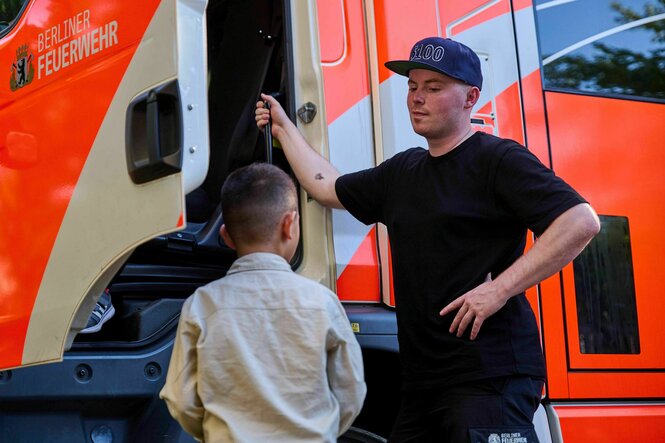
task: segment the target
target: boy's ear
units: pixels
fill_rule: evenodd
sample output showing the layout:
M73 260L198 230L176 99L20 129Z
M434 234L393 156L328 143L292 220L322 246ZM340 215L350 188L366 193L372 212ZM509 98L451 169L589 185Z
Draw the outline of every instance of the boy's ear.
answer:
M235 250L236 248L235 244L230 235L227 229L225 224L222 224L219 233L226 245Z
M294 229L297 222L297 211L290 211L283 216L281 226L281 234L284 239L290 240L296 235L296 231Z

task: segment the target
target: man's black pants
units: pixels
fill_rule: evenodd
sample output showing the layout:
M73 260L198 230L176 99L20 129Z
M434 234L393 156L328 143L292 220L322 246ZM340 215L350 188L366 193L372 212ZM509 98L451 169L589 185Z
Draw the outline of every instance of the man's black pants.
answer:
M539 443L532 422L534 413L539 405L544 381L526 376L509 376L477 381L450 387L409 391L403 392L402 403L389 440L390 443L416 442L421 443L506 443Z

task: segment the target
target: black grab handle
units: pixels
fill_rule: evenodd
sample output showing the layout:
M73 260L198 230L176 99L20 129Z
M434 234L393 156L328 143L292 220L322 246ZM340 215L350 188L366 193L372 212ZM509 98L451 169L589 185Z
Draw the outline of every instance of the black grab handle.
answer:
M271 128L271 120L270 116L268 122L264 128L265 153L265 161L270 164L274 163L273 162L272 152L273 142ZM264 107L270 111L270 105L268 101L264 101Z

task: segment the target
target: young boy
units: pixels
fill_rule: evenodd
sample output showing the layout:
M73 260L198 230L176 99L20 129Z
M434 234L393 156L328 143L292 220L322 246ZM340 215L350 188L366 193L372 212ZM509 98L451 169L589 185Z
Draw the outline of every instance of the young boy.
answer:
M237 251L238 257L225 277L198 289L183 305L166 383L160 394L175 419L199 441L213 442L334 442L351 424L360 411L366 393L361 353L344 310L336 296L326 288L294 273L289 264L299 241L299 226L296 189L292 181L280 168L267 164L254 164L232 172L222 188L221 200L225 223L219 231L225 242Z

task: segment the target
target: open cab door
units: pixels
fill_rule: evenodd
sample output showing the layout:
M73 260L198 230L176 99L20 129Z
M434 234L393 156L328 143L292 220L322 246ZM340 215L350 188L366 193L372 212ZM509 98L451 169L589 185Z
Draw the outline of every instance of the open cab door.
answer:
M0 64L8 73L0 88L0 212L5 228L0 243L0 369L60 361L76 334L85 326L97 297L135 248L147 240L185 227L184 196L204 180L208 167L208 145L206 89L205 0L86 1L27 0L13 21L0 30Z

